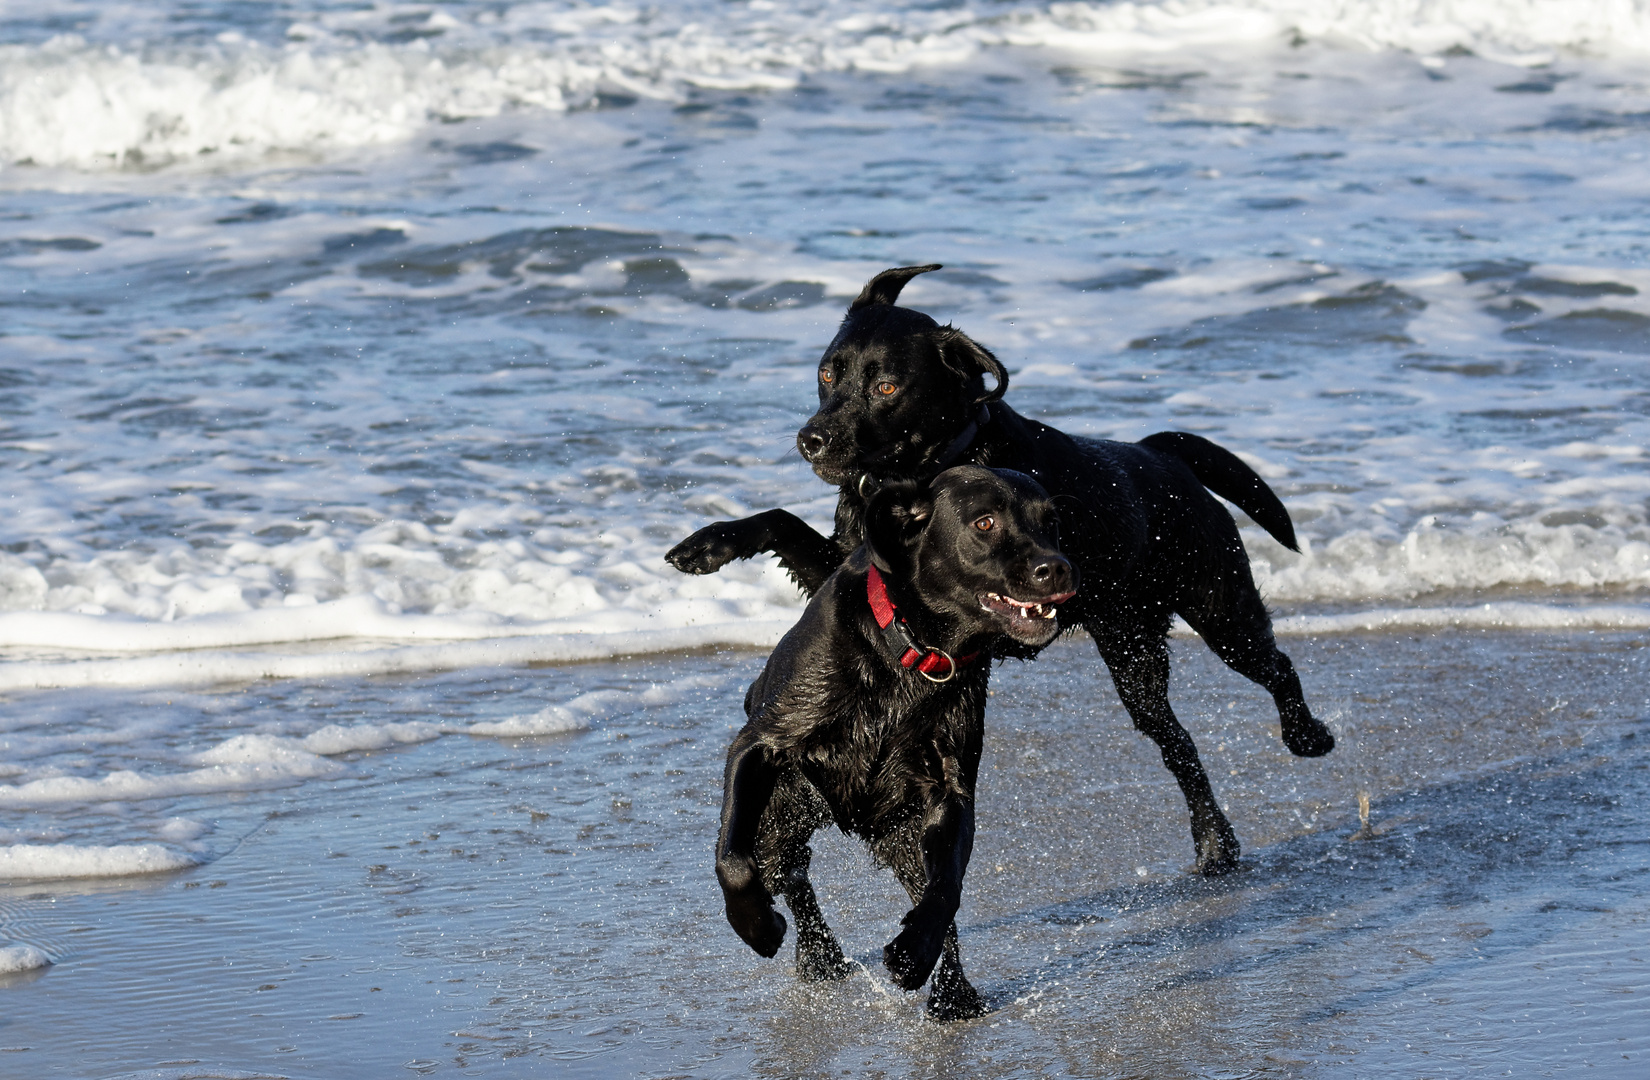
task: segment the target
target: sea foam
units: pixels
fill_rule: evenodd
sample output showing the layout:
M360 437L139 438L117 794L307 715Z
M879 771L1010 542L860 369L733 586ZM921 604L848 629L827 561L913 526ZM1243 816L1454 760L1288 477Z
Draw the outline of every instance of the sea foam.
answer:
M0 881L59 879L124 876L173 871L193 866L198 859L159 844L80 846L68 844L39 845L19 844L0 848Z
M1568 607L1522 602L1493 602L1461 607L1383 608L1335 614L1285 616L1274 620L1274 631L1281 635L1305 635L1447 629L1584 630L1650 630L1650 607L1623 605L1580 605Z
M373 14L322 12L288 23L284 40L255 41L230 32L197 46L121 39L121 24L111 21L106 41L65 34L41 44L0 46L0 162L82 168L243 157L277 149L321 151L404 139L429 122L494 116L512 109L563 111L622 96L682 99L692 88L771 89L791 87L811 73L855 70L897 72L923 65L959 63L987 48L1038 47L1070 51L1163 53L1184 48L1272 48L1304 39L1360 49L1395 48L1433 55L1454 48L1513 63L1546 63L1559 51L1636 55L1650 50L1650 11L1640 2L1601 0L1163 0L1157 3L984 5L941 10L859 2L813 6L682 3L647 11L621 4L586 7L561 4L450 5L412 26L374 22Z
M0 944L0 975L10 974L42 968L51 965L51 960L45 952L34 946L14 944Z
M269 678L322 678L424 672L601 659L630 654L678 651L719 644L751 648L772 647L793 620L756 620L712 626L611 633L570 632L433 645L413 645L320 653L250 653L205 649L127 659L64 661L13 661L0 667L0 690L112 686L195 686L253 681Z

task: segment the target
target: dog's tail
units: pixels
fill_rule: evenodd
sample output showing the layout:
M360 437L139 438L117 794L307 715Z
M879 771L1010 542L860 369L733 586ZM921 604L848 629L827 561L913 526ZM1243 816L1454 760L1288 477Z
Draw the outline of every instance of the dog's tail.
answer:
M1197 435L1185 432L1169 431L1151 435L1139 440L1140 444L1156 451L1170 455L1184 462L1206 488L1235 504L1281 544L1293 551L1299 550L1292 522L1282 502L1259 475L1233 453Z

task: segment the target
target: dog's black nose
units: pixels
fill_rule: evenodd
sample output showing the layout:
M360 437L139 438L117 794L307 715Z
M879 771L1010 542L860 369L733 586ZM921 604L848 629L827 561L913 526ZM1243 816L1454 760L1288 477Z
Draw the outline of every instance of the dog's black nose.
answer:
M1072 579L1072 566L1066 558L1058 554L1045 557L1035 563L1031 571L1032 578L1037 584L1051 592L1069 591Z
M829 434L812 425L806 425L798 431L797 442L801 456L806 460L811 461L826 448L829 441Z

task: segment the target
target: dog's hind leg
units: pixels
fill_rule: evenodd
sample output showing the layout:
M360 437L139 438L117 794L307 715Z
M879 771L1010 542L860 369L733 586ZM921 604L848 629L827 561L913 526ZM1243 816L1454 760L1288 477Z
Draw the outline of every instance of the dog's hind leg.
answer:
M1245 563L1220 592L1225 602L1217 611L1188 605L1181 613L1209 646L1231 669L1263 687L1272 695L1280 716L1282 740L1295 756L1314 757L1326 755L1335 747L1334 735L1310 712L1297 674L1290 658L1275 645L1271 622Z
M1134 633L1120 632L1090 625L1090 630L1110 671L1120 697L1136 727L1158 745L1165 765L1175 778L1187 800L1199 874L1221 874L1235 867L1241 850L1234 831L1216 800L1192 738L1175 716L1168 700L1169 662L1165 627L1138 627Z

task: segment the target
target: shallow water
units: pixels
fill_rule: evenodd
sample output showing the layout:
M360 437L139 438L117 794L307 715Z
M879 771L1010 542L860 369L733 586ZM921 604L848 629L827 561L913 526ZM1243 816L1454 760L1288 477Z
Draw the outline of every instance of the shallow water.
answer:
M643 15L562 4L413 8L297 5L262 23L237 4L169 9L16 6L1 85L0 458L8 472L0 551L0 693L145 685L181 702L213 684L455 670L775 641L799 610L799 594L768 559L690 579L662 563L669 544L709 520L781 503L824 525L833 499L794 453L793 433L812 408L812 366L850 295L885 265L940 260L948 268L911 283L909 301L967 329L1006 360L1016 407L1077 432L1131 439L1166 427L1199 430L1244 454L1284 497L1306 548L1291 554L1244 522L1255 572L1286 633L1434 626L1646 629L1650 544L1642 165L1647 65L1631 17L1606 4L1569 4L1565 18L1510 20L1468 3L1449 18L1381 4L1331 17L1258 1L1245 6L909 7L702 5ZM160 847L75 857L109 868L186 861L212 842L139 810L81 816L90 800L271 787L328 775L336 753L434 736L377 714L324 734L306 711L253 730L195 726L189 704L89 718L75 694L0 715L0 806L34 808L1 842ZM176 124L24 124L47 107L22 72L93 88L110 110L141 105ZM445 730L550 732L626 706L621 693L445 722ZM560 78L566 100L487 96L484 78ZM269 125L228 105L256 88L297 126ZM351 80L311 79L302 65L343 65Z
M334 720L387 713L429 721L498 709L502 700L697 678L721 688L556 736L507 741L455 737L347 757L348 770L285 793L199 797L176 811L213 828L215 861L185 872L111 882L10 886L0 899L0 935L48 951L54 967L9 979L0 1025L6 1075L212 1075L230 1069L298 1077L410 1070L440 1075L1322 1076L1639 1075L1650 1041L1641 1019L1650 948L1643 821L1650 797L1648 640L1642 634L1450 634L1344 637L1292 643L1311 699L1342 739L1331 757L1304 762L1282 750L1266 699L1191 641L1175 645L1175 703L1196 738L1247 851L1242 871L1216 881L1193 877L1183 804L1149 742L1131 731L1086 640L1057 646L1035 665L1005 664L995 680L980 798L981 827L959 922L967 968L996 1010L981 1021L942 1028L880 974L880 950L907 904L855 843L821 833L816 875L826 913L863 971L824 988L797 985L786 960L760 961L724 926L710 865L724 748L735 727L742 684L761 663L749 652L426 678L284 683L200 696L192 708L242 714L291 709ZM83 706L135 711L150 704L146 693L91 691ZM1369 823L1360 827L1358 793L1369 794Z
M1141 1075L1330 1075L1350 1055L1362 1076L1599 1070L1644 1051L1629 1007L1644 988L1638 745L1650 581L1650 294L1642 177L1650 99L1650 15L1614 0L1177 0L1169 4L683 1L656 9L581 3L18 3L0 13L0 882L0 1076L238 1069L321 1077L349 1068L596 1070ZM872 972L817 991L732 946L706 875L722 753L744 686L801 601L770 561L688 579L661 562L670 543L704 522L778 504L825 525L833 499L793 452L819 353L861 282L885 266L937 261L905 298L998 351L1018 409L1078 433L1130 439L1170 427L1206 433L1244 456L1283 496L1306 547L1295 556L1242 522L1254 569L1311 692L1343 741L1327 762L1287 759L1258 697L1181 640L1178 691L1249 851L1249 870L1217 884L1191 880L1179 799L1076 643L999 675L982 844L964 915L968 962L1000 1007L988 1022L941 1033ZM850 844L827 840L820 875L854 954L873 961L901 905ZM1359 791L1372 797L1371 834L1352 840Z

